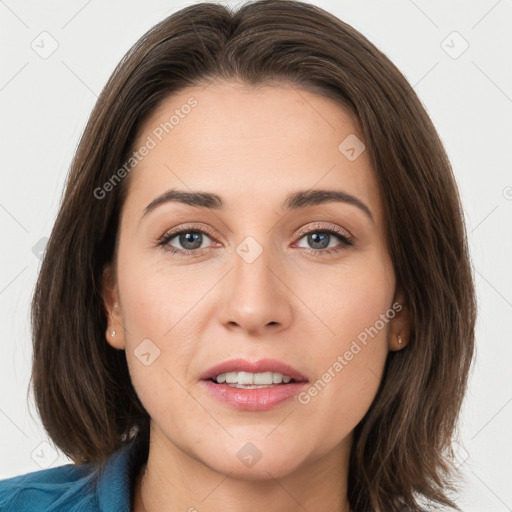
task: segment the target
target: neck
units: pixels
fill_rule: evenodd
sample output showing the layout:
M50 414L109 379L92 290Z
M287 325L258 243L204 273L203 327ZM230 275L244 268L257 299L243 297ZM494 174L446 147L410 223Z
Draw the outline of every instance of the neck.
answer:
M141 469L135 485L133 512L171 512L178 511L199 512L206 509L210 512L256 512L262 510L273 512L294 512L298 510L321 510L325 512L351 512L347 500L347 475L351 436L324 455L310 460L305 460L289 473L280 472L278 477L261 467L257 479L237 473L239 467L233 467L231 471L221 472L183 451L171 442L159 431L152 428L148 461Z

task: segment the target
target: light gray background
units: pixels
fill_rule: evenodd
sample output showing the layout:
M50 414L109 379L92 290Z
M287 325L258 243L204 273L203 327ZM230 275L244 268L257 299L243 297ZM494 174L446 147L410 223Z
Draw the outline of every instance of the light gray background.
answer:
M432 117L451 158L464 203L480 308L477 329L477 354L460 427L460 444L456 445L466 478L459 502L464 512L502 512L512 509L512 444L510 438L512 419L512 346L508 322L512 312L512 276L509 265L512 260L512 155L512 0L455 1L399 0L325 0L313 2L353 25L388 55L410 81ZM45 1L0 0L0 87L1 151L0 226L2 241L0 273L0 435L0 479L70 462L57 452L43 430L27 391L31 360L29 305L40 263L38 255L53 225L70 161L96 98L120 58L149 28L175 10L195 2L162 1ZM59 47L48 56L53 44Z

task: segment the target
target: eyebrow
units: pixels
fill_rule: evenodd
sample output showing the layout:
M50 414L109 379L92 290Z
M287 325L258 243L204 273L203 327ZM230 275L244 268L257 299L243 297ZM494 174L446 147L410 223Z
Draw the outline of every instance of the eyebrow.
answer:
M362 211L373 221L374 221L371 211L366 204L356 197L340 190L320 190L315 190L299 191L290 193L286 198L282 206L283 211L287 212L330 202L339 202L349 204L358 208ZM195 191L188 192L175 189L170 189L158 197L148 204L140 220L160 205L171 202L176 202L196 207L219 211L225 209L225 204L222 198L218 195L214 193Z

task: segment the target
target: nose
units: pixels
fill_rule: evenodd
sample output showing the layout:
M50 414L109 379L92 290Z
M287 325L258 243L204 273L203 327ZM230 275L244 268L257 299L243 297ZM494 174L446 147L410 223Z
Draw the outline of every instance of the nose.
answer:
M218 313L221 323L229 330L239 329L252 336L267 336L281 331L288 328L292 320L293 313L291 300L293 296L283 264L270 249L265 249L253 260L241 251L233 254L231 270L222 283L221 298L218 308Z

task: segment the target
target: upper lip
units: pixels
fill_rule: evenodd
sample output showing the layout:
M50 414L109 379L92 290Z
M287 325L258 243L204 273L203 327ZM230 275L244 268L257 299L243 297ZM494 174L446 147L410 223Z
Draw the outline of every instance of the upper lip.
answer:
M307 378L296 369L276 359L263 359L253 362L241 358L225 361L212 367L206 371L200 376L201 380L213 379L222 373L237 372L241 371L255 373L274 372L289 376L296 381L307 381Z

